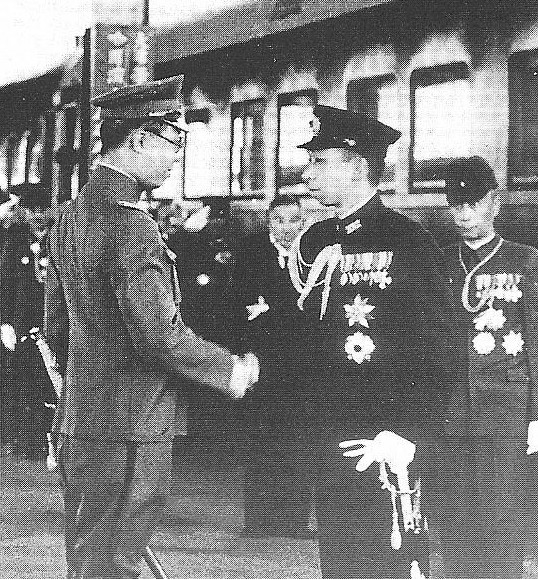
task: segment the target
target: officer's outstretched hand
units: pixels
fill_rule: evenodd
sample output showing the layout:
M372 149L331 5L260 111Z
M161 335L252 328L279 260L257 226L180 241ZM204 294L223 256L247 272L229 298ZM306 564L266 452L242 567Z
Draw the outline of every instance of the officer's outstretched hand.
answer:
M229 386L229 390L232 397L237 398L242 398L248 389L259 380L259 362L257 357L253 353L249 352L242 356L233 356L234 360L234 364Z
M365 471L374 461L379 463L384 461L388 464L391 471L396 474L400 473L407 472L407 468L414 458L416 445L408 440L390 431L381 431L373 440L365 439L343 441L339 443L339 448L346 449L360 445L360 447L344 452L342 456L349 457L354 457L361 456L356 466L356 470L360 472Z

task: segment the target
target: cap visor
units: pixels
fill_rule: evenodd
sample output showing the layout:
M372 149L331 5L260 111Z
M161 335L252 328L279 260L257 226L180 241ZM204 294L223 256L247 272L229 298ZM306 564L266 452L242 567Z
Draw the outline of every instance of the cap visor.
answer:
M297 148L300 148L308 150L319 150L333 148L338 148L338 145L333 141L325 139L320 138L316 136L309 141L303 144L297 146Z
M488 191L484 191L482 192L478 192L474 194L469 194L467 191L465 195L458 193L454 193L446 192L446 196L447 202L449 206L454 206L466 204L473 204L479 201L485 197Z

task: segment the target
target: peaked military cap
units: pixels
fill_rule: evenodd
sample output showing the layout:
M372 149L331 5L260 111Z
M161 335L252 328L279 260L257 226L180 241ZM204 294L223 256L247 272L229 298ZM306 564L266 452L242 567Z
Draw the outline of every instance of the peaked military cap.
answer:
M484 197L488 192L497 188L498 184L493 170L486 160L479 156L471 156L473 157L453 159L447 166L445 178L447 203L450 205L460 205L464 203L475 203Z
M158 120L170 125L177 130L188 131L188 127L184 120L183 109L183 102L181 91L184 75L178 75L173 77L141 84L123 86L93 98L91 102L94 106L101 107L101 119L142 121L153 120Z
M396 141L401 136L400 132L366 115L346 110L323 105L316 105L313 112L315 117L311 123L314 133L314 138L298 147L310 150L316 150L332 148L338 148L355 149L362 153L386 151L387 147Z
M19 202L20 206L33 210L38 209L45 209L51 206L51 193L49 189L39 183L24 183L13 186L10 191L11 195L19 196Z

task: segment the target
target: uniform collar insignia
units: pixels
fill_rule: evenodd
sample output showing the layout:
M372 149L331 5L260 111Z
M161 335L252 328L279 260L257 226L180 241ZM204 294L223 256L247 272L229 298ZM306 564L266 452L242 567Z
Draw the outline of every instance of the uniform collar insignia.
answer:
M364 220L375 216L379 213L380 207L382 204L378 194L375 194L363 204L353 208L339 220L342 228L348 235L352 233L363 226L364 226Z
M351 234L363 226L360 219L357 219L353 221L352 222L345 225L345 231L347 235Z

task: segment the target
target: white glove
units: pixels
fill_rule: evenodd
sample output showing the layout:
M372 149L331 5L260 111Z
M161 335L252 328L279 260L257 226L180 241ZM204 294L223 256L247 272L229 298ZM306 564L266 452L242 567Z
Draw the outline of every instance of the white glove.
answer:
M538 452L538 420L534 420L529 423L528 430L527 446L528 445L527 451L527 455L533 454Z
M207 205L196 211L190 216L186 219L183 225L184 229L189 232L198 232L202 230L209 222L210 207L211 206Z
M250 352L241 357L234 355L234 364L229 386L232 397L237 398L242 398L246 392L252 385L258 381L259 377L259 363L258 358L252 353Z
M344 452L342 456L349 457L353 457L362 456L356 466L356 470L360 472L364 471L374 462L386 462L393 473L398 474L407 473L407 468L414 458L416 445L408 440L390 431L382 431L372 440L364 439L343 441L339 443L339 447L344 449L359 445L362 447Z
M0 338L5 348L11 351L14 351L17 340L16 334L14 328L9 324L2 324L0 327Z
M247 321L251 321L260 315L268 311L270 306L264 300L263 296L258 296L258 302L254 304L245 306L247 311L248 315Z

